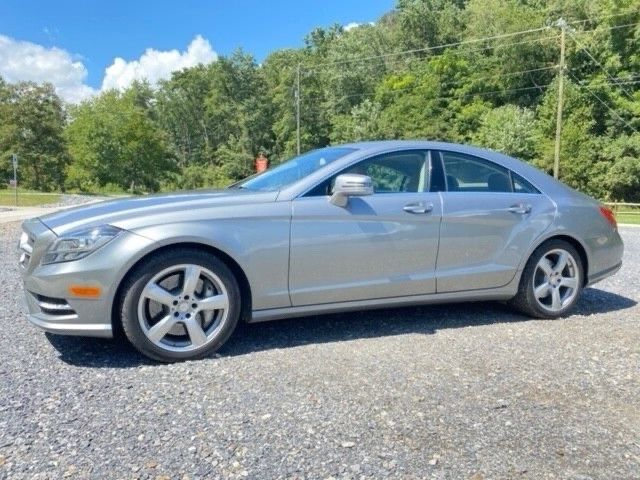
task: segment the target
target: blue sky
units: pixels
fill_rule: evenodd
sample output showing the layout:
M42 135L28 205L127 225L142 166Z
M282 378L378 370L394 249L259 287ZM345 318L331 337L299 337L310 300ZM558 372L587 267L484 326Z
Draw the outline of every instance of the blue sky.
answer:
M0 75L11 81L17 81L21 75L28 75L25 79L38 81L40 77L26 68L24 73L15 64L31 54L43 67L48 63L68 64L75 82L83 75L82 84L91 89L100 89L105 79L105 69L113 65L117 56L124 61L110 73L120 76L144 69L139 64L128 64L139 60L148 48L159 52L177 50L186 56L186 51L199 34L202 38L195 43L192 59L209 59L216 54L227 55L240 46L260 60L275 49L301 46L305 35L316 26L328 26L332 24L364 23L377 20L381 15L394 7L395 0L342 0L302 1L287 0L205 1L185 0L178 2L122 0L84 2L64 0L51 1L1 0L0 5ZM153 63L162 55L146 58L153 70ZM62 72L51 72L55 79Z

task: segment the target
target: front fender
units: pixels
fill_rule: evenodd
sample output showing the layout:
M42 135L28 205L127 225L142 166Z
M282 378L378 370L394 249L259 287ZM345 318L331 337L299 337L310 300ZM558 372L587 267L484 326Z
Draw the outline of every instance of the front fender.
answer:
M232 258L244 272L251 288L253 309L283 308L291 305L288 289L289 257L289 239L290 221L289 208L286 208L286 214L279 216L243 218L229 218L210 220L186 220L135 229L136 233L154 241L153 249L142 253L140 259L156 250L170 245L191 244L200 244L217 249ZM288 207L288 202L281 206Z

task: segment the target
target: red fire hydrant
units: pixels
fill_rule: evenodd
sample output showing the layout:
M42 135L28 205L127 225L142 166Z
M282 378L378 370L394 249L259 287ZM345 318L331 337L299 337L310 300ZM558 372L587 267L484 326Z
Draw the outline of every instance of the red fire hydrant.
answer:
M261 152L256 159L255 162L255 169L257 173L260 173L264 171L268 168L268 159Z

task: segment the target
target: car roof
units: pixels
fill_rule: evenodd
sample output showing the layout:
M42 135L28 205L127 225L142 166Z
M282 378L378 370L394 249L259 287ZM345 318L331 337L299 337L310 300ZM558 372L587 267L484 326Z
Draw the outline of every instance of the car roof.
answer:
M497 156L508 158L512 158L491 150L475 146L441 141L421 140L394 140L366 141L335 145L337 147L343 147L352 148L360 150L367 150L369 154L378 151L386 151L390 149L409 149L413 148L426 149L446 150L486 157L487 158Z

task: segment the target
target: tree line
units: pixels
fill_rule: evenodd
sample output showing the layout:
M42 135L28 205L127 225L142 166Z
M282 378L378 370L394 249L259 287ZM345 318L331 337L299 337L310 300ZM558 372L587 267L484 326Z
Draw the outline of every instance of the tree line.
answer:
M123 91L108 90L78 105L65 105L50 84L7 83L0 78L0 183L11 177L10 153L19 154L22 186L44 191L65 190L94 192L151 191L223 186L252 173L254 157L263 152L273 164L291 157L297 150L296 90L300 96L300 139L302 151L335 143L371 139L424 138L476 144L511 154L550 172L553 168L559 76L564 75L563 115L560 157L560 178L571 186L602 199L640 202L640 0L398 0L396 7L373 24L346 30L338 25L310 31L302 48L273 51L260 65L252 56L240 50L211 64L184 69L154 87L141 80ZM558 70L560 29L553 23L562 17L567 23L565 71Z

